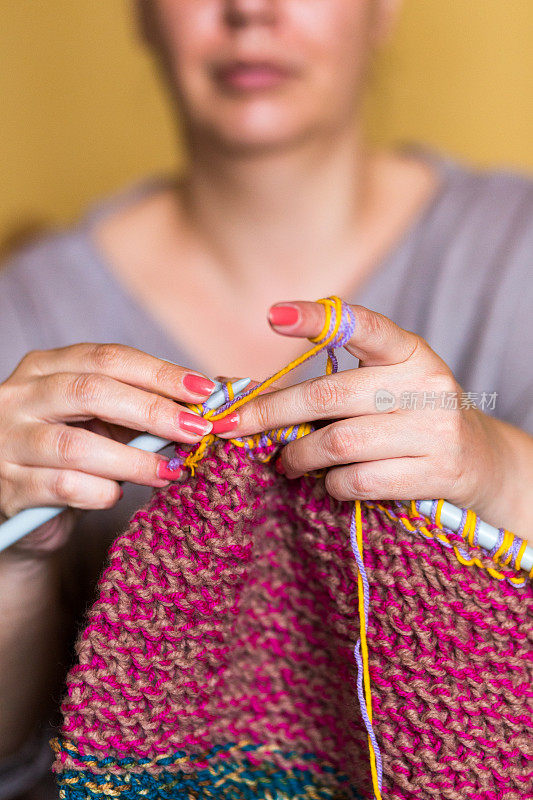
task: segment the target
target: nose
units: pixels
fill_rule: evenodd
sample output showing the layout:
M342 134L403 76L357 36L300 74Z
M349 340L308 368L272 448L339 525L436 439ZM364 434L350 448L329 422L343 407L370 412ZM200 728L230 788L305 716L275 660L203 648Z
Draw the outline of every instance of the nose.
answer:
M227 23L236 27L244 26L255 23L268 24L273 22L275 18L276 8L278 0L226 0L225 14Z

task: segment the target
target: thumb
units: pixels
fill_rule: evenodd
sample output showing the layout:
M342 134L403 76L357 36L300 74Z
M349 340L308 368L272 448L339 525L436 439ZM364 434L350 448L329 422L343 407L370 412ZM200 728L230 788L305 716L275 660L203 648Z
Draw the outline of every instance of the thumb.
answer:
M378 366L399 364L409 359L415 352L423 340L414 333L400 327L387 317L360 305L350 306L355 318L355 328L349 341L345 346L346 350L359 359L362 366ZM326 313L323 304L315 302L296 301L288 303L279 303L271 307L269 313L269 321L273 329L280 334L296 337L315 338L321 334L326 320Z

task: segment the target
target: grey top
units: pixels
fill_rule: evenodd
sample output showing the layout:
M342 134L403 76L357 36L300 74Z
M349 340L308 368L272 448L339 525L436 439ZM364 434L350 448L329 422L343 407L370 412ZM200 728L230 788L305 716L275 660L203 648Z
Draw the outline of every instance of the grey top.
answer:
M443 178L436 195L355 296L344 298L383 313L404 328L420 334L451 368L461 387L479 401L483 392L494 397L486 412L533 432L533 181L519 175L500 171L477 172L445 156L420 150L421 156L432 160ZM47 236L17 253L0 273L0 380L5 379L28 350L63 346L81 341L120 342L192 368L198 368L194 355L177 345L140 303L127 292L95 244L91 233L95 222L121 205L153 189L162 179L151 179L95 206L76 227ZM126 486L124 499L114 510L86 513L68 549L66 577L89 594L92 577L97 574L110 539L125 526L132 511L148 498L149 490ZM13 796L17 773L21 790L28 767L0 769L0 799ZM323 360L316 359L295 380L323 373ZM339 353L340 368L354 367L355 361L346 353Z

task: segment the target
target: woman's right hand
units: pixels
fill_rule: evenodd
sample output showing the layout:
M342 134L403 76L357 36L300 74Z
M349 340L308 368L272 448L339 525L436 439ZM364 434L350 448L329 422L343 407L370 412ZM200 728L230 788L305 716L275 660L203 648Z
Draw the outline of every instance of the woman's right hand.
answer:
M9 517L30 506L67 506L73 509L104 509L113 506L121 496L119 480L161 488L177 476L166 469L167 460L160 456L125 445L139 432L147 432L172 441L194 443L211 430L213 425L175 401L198 403L204 401L214 388L213 382L203 376L125 345L82 343L58 349L28 353L5 382L0 385L0 514ZM12 548L49 551L60 545L72 526L72 514L64 513L28 536Z

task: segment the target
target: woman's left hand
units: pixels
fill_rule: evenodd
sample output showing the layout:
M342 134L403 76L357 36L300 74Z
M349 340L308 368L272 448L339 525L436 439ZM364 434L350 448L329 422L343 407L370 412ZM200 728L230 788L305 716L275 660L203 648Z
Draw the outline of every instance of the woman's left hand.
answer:
M511 485L517 478L513 448L510 444L509 428L532 441L525 433L484 413L473 405L445 363L420 336L401 328L386 317L362 306L352 306L356 321L354 333L345 348L360 361L360 367L317 378L258 397L238 409L238 420L232 429L220 435L230 438L305 422L332 420L310 434L284 446L277 468L291 479L313 470L327 469L326 489L334 497L342 500L365 499L395 499L399 500L445 498L459 506L472 508L489 523L510 527L507 515L517 493ZM321 334L325 319L323 305L311 301L275 305L270 311L270 322L276 331L285 335L310 338ZM275 324L290 319L291 313L295 322L287 325Z

